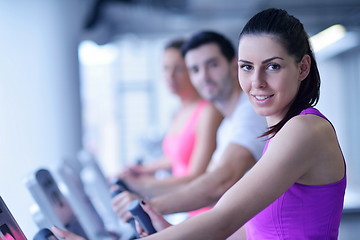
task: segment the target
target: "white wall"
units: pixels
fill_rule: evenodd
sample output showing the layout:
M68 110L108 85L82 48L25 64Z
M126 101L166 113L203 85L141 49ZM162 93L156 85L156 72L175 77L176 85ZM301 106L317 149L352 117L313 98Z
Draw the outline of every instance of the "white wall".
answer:
M360 89L360 84L359 80L360 72L360 49L356 48L344 53L329 59L318 62L321 76L321 89L320 100L318 106L325 115L331 120L334 125L346 160L347 168L348 185L347 190L356 191L359 198L360 196L360 175L358 174L360 169L360 154L358 141L360 132L359 122L360 120L360 110L358 96Z
M0 194L10 209L28 238L31 240L37 229L31 218L29 208L33 201L23 182L26 176L40 166L52 168L62 157L73 156L81 147L81 111L79 89L79 72L77 51L79 40L80 28L84 17L85 5L92 1L74 0L0 0L0 7L0 133Z

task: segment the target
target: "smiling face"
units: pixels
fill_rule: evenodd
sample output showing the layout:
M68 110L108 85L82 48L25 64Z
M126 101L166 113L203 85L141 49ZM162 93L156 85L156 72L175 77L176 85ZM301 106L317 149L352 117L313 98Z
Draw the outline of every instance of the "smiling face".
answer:
M234 69L231 64L222 53L218 45L214 43L208 43L187 52L185 59L190 75L191 81L202 97L210 101L214 102L226 100L231 94L234 87L233 84L232 76Z
M238 53L238 71L239 81L242 88L247 95L255 110L259 115L266 116L270 127L283 119L295 97L298 91L301 82L308 74L310 63L310 57L306 54L299 64L296 62L294 57L288 54L286 50L280 43L279 39L274 36L265 34L257 35L245 35L240 39Z

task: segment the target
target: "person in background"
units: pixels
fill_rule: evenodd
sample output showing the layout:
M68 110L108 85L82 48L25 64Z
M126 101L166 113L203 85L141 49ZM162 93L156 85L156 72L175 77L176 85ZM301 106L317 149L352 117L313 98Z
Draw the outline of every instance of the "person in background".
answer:
M235 183L253 166L260 157L266 140L258 137L266 130L266 122L265 118L256 114L237 80L237 60L235 56L235 50L231 42L221 34L211 31L202 31L191 36L183 46L182 50L189 73L191 81L202 97L213 103L224 116L223 120L217 133L217 147L206 173L186 184L181 185L166 193L150 199L148 203L159 212L164 215L174 213L191 211L190 216L194 216L208 209ZM134 199L142 197L124 191L112 200L113 208L125 222L132 216L127 210L128 203Z
M190 81L187 69L183 58L181 54L181 47L185 41L181 39L176 39L169 42L165 47L163 58L163 73L166 84L172 93L178 97L180 101L180 106L172 120L165 137L163 141L163 148L164 156L159 160L130 167L123 172L121 178L129 188L143 196L156 196L168 191L176 184L186 183L196 178L205 172L216 146L216 132L223 118L220 112L215 108L213 104L201 97ZM172 176L163 179L159 179L153 176L155 172L162 169L166 169L171 170Z

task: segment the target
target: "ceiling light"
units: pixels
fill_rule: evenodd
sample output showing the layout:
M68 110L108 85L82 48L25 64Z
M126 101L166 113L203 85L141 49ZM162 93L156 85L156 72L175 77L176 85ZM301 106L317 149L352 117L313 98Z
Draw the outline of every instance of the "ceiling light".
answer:
M110 64L115 61L118 52L116 46L109 44L99 46L95 42L91 41L83 41L79 46L79 54L80 62L85 65L106 65Z
M326 29L311 37L310 40L312 47L314 52L317 52L331 45L344 37L346 33L346 28L342 25L338 24L330 27Z

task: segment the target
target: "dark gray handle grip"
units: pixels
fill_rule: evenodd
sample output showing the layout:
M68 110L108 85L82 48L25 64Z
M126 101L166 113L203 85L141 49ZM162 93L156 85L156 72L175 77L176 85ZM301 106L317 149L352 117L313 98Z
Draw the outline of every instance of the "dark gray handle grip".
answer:
M128 205L128 209L130 213L131 212L135 219L138 221L141 226L147 233L152 234L157 232L153 226L153 225L149 216L143 209L140 204L140 200L134 200Z
M135 237L133 238L140 238L139 234L137 232L136 227L135 220L134 218L130 218L127 222L131 225L134 231ZM123 190L121 189L116 189L115 191L111 192L111 198L113 198L119 194L123 192Z
M36 233L36 234L33 239L34 240L58 240L58 239L49 229L45 228L41 229Z

